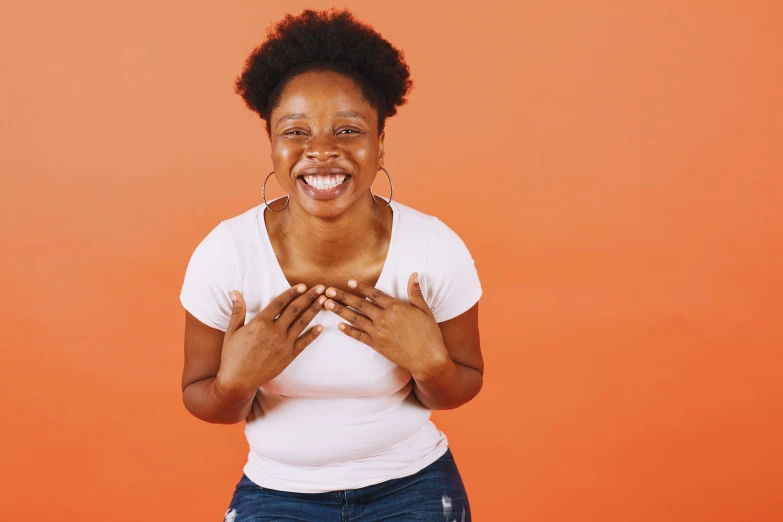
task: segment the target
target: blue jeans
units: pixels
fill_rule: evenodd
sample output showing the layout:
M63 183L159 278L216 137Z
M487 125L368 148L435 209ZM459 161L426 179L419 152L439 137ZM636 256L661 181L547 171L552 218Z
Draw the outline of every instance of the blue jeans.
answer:
M441 522L471 522L471 515L467 494L450 448L443 456L415 474L356 489L339 490L322 493L302 493L281 491L258 486L243 474L237 485L233 496L223 522L266 522L289 521L318 522L434 521Z

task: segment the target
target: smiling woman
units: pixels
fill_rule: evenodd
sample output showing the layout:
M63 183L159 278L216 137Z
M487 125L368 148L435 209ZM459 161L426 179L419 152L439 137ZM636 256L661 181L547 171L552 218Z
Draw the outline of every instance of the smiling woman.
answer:
M471 520L467 494L445 434L430 421L431 410L455 408L474 398L484 383L478 326L478 303L482 290L471 254L460 237L439 219L398 202L372 195L371 185L384 166L385 118L394 115L413 85L402 53L345 9L290 14L267 32L268 39L250 54L235 89L264 122L270 142L273 169L264 182L274 175L289 196L262 203L218 223L195 249L188 264L180 298L186 312L183 402L192 415L211 423L244 423L250 452L226 515L226 520L439 520Z

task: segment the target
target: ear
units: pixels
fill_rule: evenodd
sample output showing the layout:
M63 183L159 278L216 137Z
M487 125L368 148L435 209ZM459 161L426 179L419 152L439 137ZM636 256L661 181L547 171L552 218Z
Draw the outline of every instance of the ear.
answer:
M383 167L384 151L384 145L383 143L385 135L385 129L379 136L379 161L378 159L379 169L380 171L380 167Z

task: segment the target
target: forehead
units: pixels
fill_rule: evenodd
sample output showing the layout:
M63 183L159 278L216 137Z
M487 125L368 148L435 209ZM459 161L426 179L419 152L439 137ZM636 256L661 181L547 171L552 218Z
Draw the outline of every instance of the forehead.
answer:
M377 118L375 111L368 101L364 97L358 84L348 77L333 71L310 71L296 76L289 80L281 93L278 105L273 109L272 114L282 114L293 111L307 113L322 111L349 111L360 112L369 119Z

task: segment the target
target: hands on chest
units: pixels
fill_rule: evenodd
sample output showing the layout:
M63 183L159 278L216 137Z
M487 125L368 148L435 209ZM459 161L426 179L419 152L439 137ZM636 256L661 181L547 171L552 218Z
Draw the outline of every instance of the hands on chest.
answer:
M302 284L290 288L275 298L245 325L246 305L240 292L232 291L235 302L224 340L218 377L220 388L230 390L238 394L256 389L281 373L323 330L322 325L316 325L302 333L316 315L324 308L348 322L339 324L340 331L369 346L396 364L408 370L415 378L442 364L449 356L439 327L421 292L417 273L412 273L408 283L409 304L364 283L350 279L348 284L356 293L318 284L309 290Z
M369 346L396 364L410 371L414 377L426 374L431 368L440 365L449 355L443 340L440 329L431 310L424 299L418 280L418 273L413 273L409 279L407 288L410 304L391 296L371 286L356 280L348 280L348 286L355 290L356 294L332 287L327 288L325 294L328 298L323 303L324 308L336 314L348 322L337 325L340 331Z

